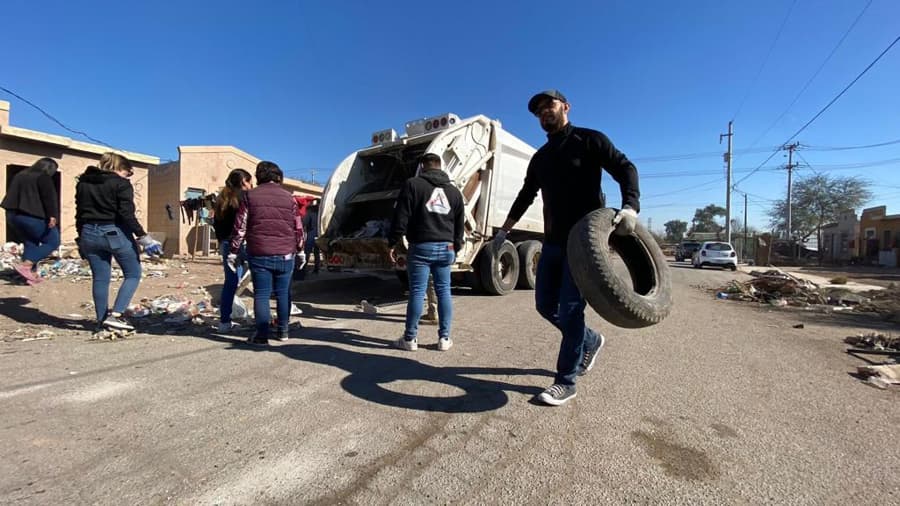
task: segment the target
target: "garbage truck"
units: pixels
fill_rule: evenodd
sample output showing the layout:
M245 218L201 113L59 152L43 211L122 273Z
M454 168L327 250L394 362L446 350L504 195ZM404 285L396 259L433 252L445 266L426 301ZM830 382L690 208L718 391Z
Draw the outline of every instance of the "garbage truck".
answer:
M396 201L404 182L415 175L420 157L427 152L441 156L444 169L462 194L465 202L464 244L452 268L455 278L489 294L504 295L517 288L533 290L543 234L542 204L540 195L507 236L507 242L499 248L490 246L492 236L503 224L524 179L534 148L502 128L500 122L480 114L463 120L452 112L407 122L401 136L392 128L372 133L369 145L350 154L337 166L324 189L320 205L318 246L323 253L328 270L394 270L402 281L406 280L406 250L400 247L397 264L391 262L387 240Z

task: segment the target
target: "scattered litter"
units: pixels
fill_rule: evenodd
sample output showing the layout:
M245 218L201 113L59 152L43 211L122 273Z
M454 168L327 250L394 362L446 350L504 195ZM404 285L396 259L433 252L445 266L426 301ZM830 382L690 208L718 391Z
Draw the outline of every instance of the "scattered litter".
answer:
M241 319L248 320L253 318L253 311L250 309L248 307L241 297L236 296L233 303L232 308L232 319Z
M368 314L377 314L378 308L370 303L366 300L362 300L360 304L362 311Z
M80 319L84 319L85 317L84 315L77 313L72 313L65 315L70 318Z
M129 337L135 334L134 330L103 329L97 331L92 334L89 340L109 340L111 341L124 338ZM73 375L77 373L69 373Z
M821 287L812 282L776 269L763 271L753 271L749 274L754 277L746 281L731 280L726 285L711 290L718 299L745 301L763 303L776 307L798 307L806 310L826 313L851 311L876 313L886 320L900 322L900 288L892 287L887 289L856 293L840 287Z
M900 364L887 364L883 365L866 365L857 367L857 371L858 375L865 378L865 383L876 388L885 389L895 385L900 385Z
M293 316L299 315L303 314L303 311L296 304L292 303L290 311L290 315Z
M21 339L22 343L23 342L42 340L49 340L53 339L53 336L45 336L37 335L39 336Z
M351 238L362 238L383 237L387 237L391 226L391 220L387 219L381 220L370 220L365 223L364 226L348 236Z
M88 262L80 257L77 248L74 244L63 244L51 257L38 263L37 271L43 279L64 278L73 282L77 282L90 279L91 273ZM0 250L0 275L8 278L15 277L14 267L17 263L24 249L21 244L6 242ZM153 258L152 263L152 268L145 269L142 275L144 277L166 277L164 270L169 268L167 259ZM123 275L121 270L115 265L112 269L112 279L121 279ZM147 261L143 256L142 260Z
M896 351L900 352L900 338L896 338L873 332L866 334L859 334L855 336L850 336L845 338L844 342L857 348L866 349L890 351Z
M801 324L797 324L793 325L793 328L798 329L802 329L804 328L804 324L800 323Z

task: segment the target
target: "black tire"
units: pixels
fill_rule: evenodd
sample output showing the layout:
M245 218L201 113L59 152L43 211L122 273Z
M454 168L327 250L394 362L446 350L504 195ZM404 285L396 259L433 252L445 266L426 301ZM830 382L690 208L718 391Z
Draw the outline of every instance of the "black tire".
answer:
M684 258L682 257L676 256L675 259L676 262L680 262L684 261Z
M534 290L536 285L536 274L538 261L540 257L542 246L541 241L531 240L527 240L517 244L516 248L519 258L519 274L516 288L521 289Z
M519 275L519 258L515 247L510 241L505 241L503 245L495 251L490 242L481 250L478 268L478 273L485 292L494 295L505 295L514 291Z
M616 209L599 209L588 214L573 227L568 238L567 251L569 266L574 280L586 300L597 313L611 323L624 328L641 328L658 323L668 315L672 306L671 276L664 256L656 241L645 227L638 223L633 234L622 236L613 234L614 228L612 221L616 213ZM620 256L628 268L630 279L618 276L613 268L612 257L613 250Z
M737 266L733 265L728 267L730 268L729 269L733 272L737 270Z

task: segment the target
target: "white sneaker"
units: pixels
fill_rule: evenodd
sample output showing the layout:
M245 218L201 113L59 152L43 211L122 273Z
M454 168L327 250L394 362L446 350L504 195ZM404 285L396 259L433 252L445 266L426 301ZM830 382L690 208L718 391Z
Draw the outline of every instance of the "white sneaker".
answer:
M241 327L241 325L237 323L232 321L233 322L222 322L218 324L217 331L221 333L226 333Z
M417 351L417 339L409 340L404 339L406 338L401 337L394 343L397 348L403 349L409 351Z
M453 342L451 338L447 337L448 338L440 338L438 342L438 350L443 351L447 351L453 346Z

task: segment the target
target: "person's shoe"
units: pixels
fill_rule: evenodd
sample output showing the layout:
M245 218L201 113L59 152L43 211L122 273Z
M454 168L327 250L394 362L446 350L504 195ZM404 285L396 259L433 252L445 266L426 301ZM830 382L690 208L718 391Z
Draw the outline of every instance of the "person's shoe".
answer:
M453 345L452 339L448 337L439 338L438 343L438 351L448 351Z
M218 324L217 331L221 333L227 333L232 331L232 330L240 328L241 325L235 322L231 321L229 322L221 322Z
M41 281L36 281L37 277L35 273L28 267L22 264L15 265L15 269L25 280L31 282L28 284L32 284Z
M579 366L577 374L579 376L583 376L593 368L599 355L605 343L605 337L601 334L598 333L598 341L596 346L591 350L585 352L582 360Z
M256 334L255 333L252 337L248 338L247 343L252 346L263 347L268 345L268 337L261 337Z
M576 387L573 385L553 384L538 396L539 400L549 405L558 406L563 404L576 397Z
M284 342L284 341L288 341L289 337L289 331L287 330L277 330L275 334L275 338L276 340Z
M394 343L396 347L408 351L417 351L417 339L408 340L402 337Z
M121 330L128 330L126 331L134 330L134 327L122 318L121 315L117 315L110 313L105 319L102 323L104 327Z

